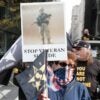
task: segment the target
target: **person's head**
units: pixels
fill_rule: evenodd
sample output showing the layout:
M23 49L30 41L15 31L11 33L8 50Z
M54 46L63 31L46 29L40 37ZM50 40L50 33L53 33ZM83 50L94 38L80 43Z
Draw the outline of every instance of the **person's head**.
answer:
M87 40L91 39L89 38L91 37L88 29L84 29L83 31L82 38L81 36L82 40L88 41Z
M92 58L91 48L90 44L85 41L81 40L73 44L73 50L72 50L77 56L77 60L82 61L87 61L91 62L92 61L88 61Z
M40 8L39 12L42 13L44 12L44 8Z
M89 30L88 29L84 29L83 34L85 34L89 35Z
M71 52L68 52L67 56L68 54L68 59L65 61L59 61L59 65L62 67L57 68L59 69L54 70L54 74L57 78L57 82L60 83L58 84L62 86L69 83L73 78L74 73L76 64L75 61L76 61L76 57L75 53Z
M69 63L76 64L76 62L77 58L75 53L71 51L68 51L67 54L67 60L63 61L48 61L48 65L54 69L52 70L56 70L63 67L66 67L66 64Z

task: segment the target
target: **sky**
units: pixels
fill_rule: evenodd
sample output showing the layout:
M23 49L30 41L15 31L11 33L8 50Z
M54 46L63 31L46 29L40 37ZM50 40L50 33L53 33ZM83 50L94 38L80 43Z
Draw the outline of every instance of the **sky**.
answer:
M63 2L64 2L65 6L64 8L65 10L65 27L66 25L65 31L69 33L70 32L71 24L72 10L73 6L78 5L80 4L81 0L59 0Z

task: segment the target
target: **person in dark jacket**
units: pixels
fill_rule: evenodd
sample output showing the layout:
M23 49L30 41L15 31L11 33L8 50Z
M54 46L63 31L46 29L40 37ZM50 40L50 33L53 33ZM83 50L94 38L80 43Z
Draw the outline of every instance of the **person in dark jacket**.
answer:
M53 76L55 77L51 79L54 81L51 81L52 85L48 86L48 97L47 95L43 93L40 95L38 100L91 100L90 96L86 87L81 83L77 81L76 80L74 72L76 67L75 68L76 63L75 65L75 60L76 58L74 53L70 52L68 52L68 60L64 62L60 61L60 62L56 64L59 65L60 65L61 67L54 66L56 67L58 67L53 69L55 69L52 74L49 75ZM57 63L52 63L52 65L53 65ZM65 63L66 67L65 66L62 67Z
M97 96L100 91L99 86L100 82L99 84L100 80L97 79L98 75L100 76L100 61L92 57L91 48L90 49L90 44L85 41L81 40L82 41L77 41L77 42L73 44L73 52L76 53L77 57L77 71L80 72L79 68L80 69L82 70L83 68L85 72L84 75L85 73L85 78L84 80L80 80L80 78L76 78L79 80L77 81L80 81L86 85L87 86L92 98L92 100L95 100L100 99L100 96Z

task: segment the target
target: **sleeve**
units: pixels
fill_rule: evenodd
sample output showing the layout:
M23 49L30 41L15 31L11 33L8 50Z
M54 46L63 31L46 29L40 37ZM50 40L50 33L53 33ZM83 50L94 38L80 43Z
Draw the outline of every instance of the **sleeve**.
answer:
M82 93L81 100L91 100L91 98L87 88L84 86L83 85Z

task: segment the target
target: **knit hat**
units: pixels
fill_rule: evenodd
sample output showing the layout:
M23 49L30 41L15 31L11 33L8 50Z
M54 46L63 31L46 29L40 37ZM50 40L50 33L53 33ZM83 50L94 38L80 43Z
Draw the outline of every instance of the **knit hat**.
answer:
M91 45L90 47L90 44L85 41L82 40L74 43L73 42L73 47L76 48L82 48L82 47L90 49Z

